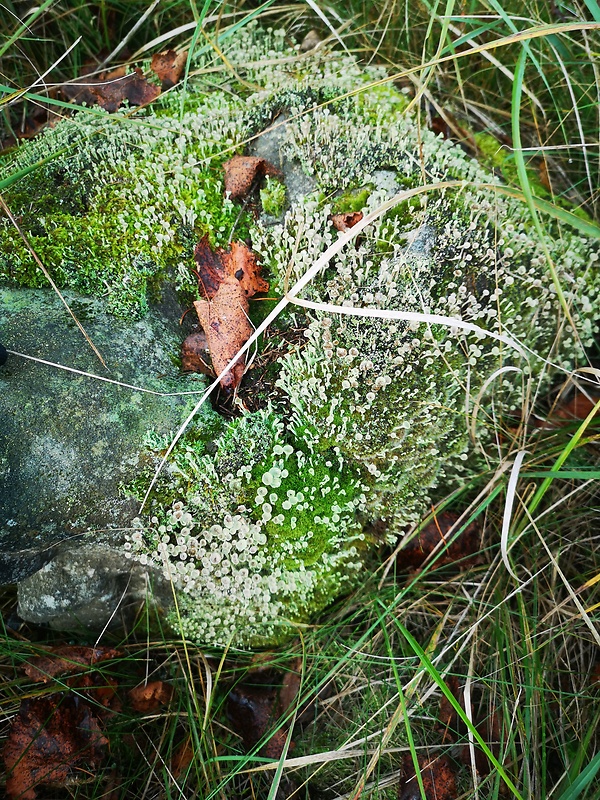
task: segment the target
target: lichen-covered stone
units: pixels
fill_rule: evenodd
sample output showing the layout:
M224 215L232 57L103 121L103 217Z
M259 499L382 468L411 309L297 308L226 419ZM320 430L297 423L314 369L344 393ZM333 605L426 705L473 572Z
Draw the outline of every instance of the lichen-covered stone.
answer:
M272 293L283 294L338 237L329 215L342 210L371 212L397 192L439 182L455 182L400 202L361 232L304 290L303 296L322 308L296 311L286 321L304 330L304 345L286 345L284 336L270 405L226 424L205 417L192 423L171 456L141 516L135 519L124 552L137 563L154 568L175 585L179 607L168 618L184 635L205 645L252 646L276 643L309 622L311 616L358 582L369 554L381 543L371 531L384 529L390 542L428 506L428 491L443 480L450 485L498 463L497 415L507 412L526 421L534 395L548 385L550 369L569 370L585 361L584 349L594 334L594 310L600 287L597 246L557 219L543 218L548 234L541 243L525 204L498 191L499 181L455 146L421 129L405 111L404 97L389 84L372 86L385 76L379 68L363 69L349 57L321 51L306 56L284 46L282 34L247 28L228 41L227 59L245 79L225 92L191 83L180 118L181 98L172 93L136 120L78 117L60 125L15 155L14 169L64 148L30 180L83 187L63 211L56 203L38 234L64 284L101 295L112 312L142 314L150 296L168 281L189 292L190 243L208 233L217 244L248 235L269 277ZM221 163L252 136L251 150L282 168L286 192L254 222L222 195ZM39 281L21 250L9 248L2 263L6 280ZM77 269L77 246L91 247L98 224L111 231L109 243L101 236L86 279ZM326 306L428 315L427 319L376 319L328 310ZM167 437L149 437L146 445L159 456L169 444ZM142 473L136 483L140 495L150 476ZM14 201L25 191L17 182ZM113 251L117 233L123 246ZM213 443L205 433L213 425Z
M0 576L0 585L17 581L52 558L56 544L67 539L75 548L82 542L87 531L127 527L138 508L137 501L123 487L132 482L143 468L154 462L143 444L150 428L165 435L195 403L198 396L181 393L203 390L202 382L181 379L175 360L180 342L178 320L181 310L172 299L138 320L116 320L101 303L67 292L65 298L105 361L103 366L53 290L0 288L0 338L8 349L49 363L9 355L6 364L0 368ZM52 366L56 364L134 386L130 389Z

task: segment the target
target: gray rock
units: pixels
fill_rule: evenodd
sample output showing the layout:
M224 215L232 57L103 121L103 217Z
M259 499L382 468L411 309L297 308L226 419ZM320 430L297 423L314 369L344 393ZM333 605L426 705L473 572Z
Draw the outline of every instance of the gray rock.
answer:
M118 533L102 537L84 536L77 547L65 547L42 568L18 584L18 613L21 618L37 624L44 623L55 629L65 631L82 631L100 634L106 629L129 626L144 603L150 599L160 607L169 606L171 599L170 587L156 575L151 576L138 562L125 560L122 553L123 536Z
M276 117L271 126L254 139L248 147L248 154L256 157L263 158L281 170L286 189L288 203L293 205L317 189L317 184L314 178L304 172L299 162L288 157L285 152L285 143L287 135L287 115L282 112Z
M125 489L151 462L142 442L149 428L165 435L177 428L197 399L196 395L162 396L111 384L9 353L7 362L0 371L0 584L14 583L40 568L59 552L59 543L69 541L72 550L84 532L128 527L140 504ZM0 341L11 351L155 391L166 393L203 389L197 378L180 378L177 360L182 335L177 324L182 310L172 297L141 320L122 321L104 313L101 303L66 293L66 299L107 363L104 368L56 295L50 290L11 290L0 287Z

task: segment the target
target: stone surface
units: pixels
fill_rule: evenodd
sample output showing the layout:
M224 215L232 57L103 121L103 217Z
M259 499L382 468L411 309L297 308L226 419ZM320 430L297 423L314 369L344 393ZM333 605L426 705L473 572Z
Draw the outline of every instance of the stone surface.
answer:
M82 532L128 526L139 505L124 489L150 461L142 443L149 428L167 434L179 425L196 396L164 397L118 386L11 354L0 372L0 583L12 583L38 569L56 553L59 541L75 542ZM56 295L51 290L0 290L0 340L12 351L159 392L178 392L202 388L195 379L180 378L176 361L181 335L177 325L181 310L172 299L152 310L144 319L130 322L106 315L98 302L66 294L67 300L102 355L108 368L104 368Z
M100 537L94 536L82 537L77 547L63 547L54 558L33 574L21 581L18 588L18 613L21 618L37 624L44 623L57 630L101 633L106 629L129 626L148 596L149 578L147 571L139 563L124 560L121 549L123 538L121 533ZM162 580L152 577L152 598L161 606L169 605L171 597L170 587Z
M270 126L250 143L248 147L248 154L258 157L263 158L281 170L286 189L286 195L288 203L293 205L317 189L316 181L302 169L299 163L286 154L284 145L287 137L288 115L282 112L278 115Z

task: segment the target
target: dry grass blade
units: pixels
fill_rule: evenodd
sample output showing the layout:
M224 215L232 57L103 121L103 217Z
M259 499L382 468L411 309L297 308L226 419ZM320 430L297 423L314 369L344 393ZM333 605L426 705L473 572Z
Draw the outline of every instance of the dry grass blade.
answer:
M517 487L521 465L528 452L527 450L521 450L515 457L511 470L506 495L501 536L501 552L503 561L506 568L510 575L519 583L519 579L513 569L509 559L509 544L510 526L512 513Z

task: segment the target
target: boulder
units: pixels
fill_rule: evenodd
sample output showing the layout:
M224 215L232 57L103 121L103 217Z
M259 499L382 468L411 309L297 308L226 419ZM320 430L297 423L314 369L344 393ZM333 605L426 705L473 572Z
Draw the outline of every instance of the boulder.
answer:
M182 310L171 296L141 319L127 321L106 313L101 302L66 292L64 298L102 357L104 365L53 290L12 289L0 287L0 338L10 354L0 370L0 580L1 584L19 582L54 558L77 565L80 580L75 579L73 586L79 593L78 608L85 606L84 596L108 596L122 591L114 582L132 571L113 540L106 538L99 544L99 533L128 527L140 503L134 496L133 483L154 462L143 444L149 431L167 436L187 414L196 396L184 393L203 389L197 381L180 377L176 359L181 339L178 321ZM45 610L37 608L30 590L21 605L23 616L36 621L50 621L52 608L71 604L68 593L61 599L48 587L39 595L55 597ZM61 589L67 585L54 568L47 566L43 574L47 583L51 577ZM102 586L102 575L110 575L110 585ZM90 573L96 574L92 582L85 577Z
M525 431L533 397L541 397L553 378L586 363L585 347L594 340L600 284L598 248L584 219L546 204L541 235L524 201L452 143L434 135L406 113L406 101L378 67L362 67L350 56L318 49L306 55L286 46L284 33L249 26L228 40L227 59L245 81L219 89L188 81L184 115L177 91L160 98L135 119L82 112L21 147L9 165L18 179L7 201L107 363L107 373L54 294L32 290L44 281L6 219L0 222L0 280L32 288L4 290L0 339L7 349L164 392L185 388L173 363L178 346L176 302L153 307L151 297L171 285L190 305L197 287L192 276L194 246L206 237L212 247L227 247L232 238L251 243L276 299L303 276L339 238L331 216L345 213L353 222L372 213L371 223L329 259L301 293L308 306L286 310L257 361L266 377L246 410L243 389L235 418L225 421L209 410L197 415L175 448L138 517L133 495L141 493L193 400L145 394L10 354L1 376L3 542L9 551L4 579L20 580L21 613L60 626L99 626L116 616L130 585L139 602L143 574L157 575L178 594L177 612L165 610L175 632L203 646L271 647L309 625L315 614L360 583L382 544L392 544L448 490L499 472L500 460L512 457L510 441L496 427L504 413ZM258 192L236 204L224 191L222 166L234 150L268 159L281 172L286 191L272 187L272 214L260 214ZM126 533L96 546L97 531L121 529ZM251 301L248 314L258 324L267 304ZM194 67L203 75L201 53Z

